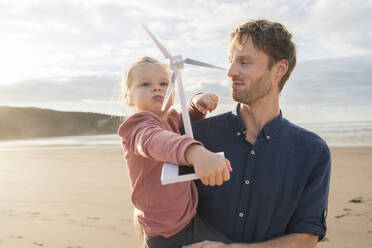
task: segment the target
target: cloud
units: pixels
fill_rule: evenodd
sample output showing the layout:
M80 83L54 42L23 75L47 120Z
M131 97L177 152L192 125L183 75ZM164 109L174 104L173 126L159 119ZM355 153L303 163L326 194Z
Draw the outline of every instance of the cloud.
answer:
M361 56L360 57L319 60L313 60L300 63L295 69L291 78L285 87L283 94L285 101L289 104L295 104L299 102L304 104L317 105L331 105L335 106L356 105L372 105L372 100L370 96L372 96L372 71L369 69L372 68L372 62L368 56Z
M372 2L368 1L352 1L318 0L307 7L304 17L298 20L299 22L292 26L296 37L302 44L302 48L306 51L306 56L310 56L310 53L314 53L319 58L349 56L363 55L372 52L370 44L370 40L372 40L372 31L370 27L372 24L372 20L369 16L372 10ZM319 54L316 50L320 50L324 54Z
M20 1L8 1L0 0L0 55L0 64L2 71L0 78L0 100L2 104L25 102L29 104L57 102L61 106L74 106L66 103L75 102L77 106L83 106L82 101L111 101L112 95L119 94L117 84L123 70L139 57L152 56L160 60L166 61L139 24L145 23L173 55L181 54L187 57L226 67L227 42L229 34L235 24L242 23L251 18L266 18L282 22L293 32L298 48L298 65L283 92L281 102L293 113L301 113L295 106L305 106L310 108L302 113L312 113L312 108L326 106L334 107L352 105L358 113L356 106L371 106L371 60L372 20L370 16L372 9L372 2L359 0L354 1L318 0L291 1L255 0L248 1L202 0L181 1L157 0L147 2L123 0L77 0L55 1L38 0ZM186 66L183 72L186 92L188 96L201 91L216 91L220 97L222 109L229 109L232 105L229 96L229 88L225 73ZM360 113L370 113L362 107ZM88 104L92 107L97 104Z
M6 21L1 23L1 26L10 30L17 30L29 32L64 32L79 33L80 29L77 28L69 25L65 23L59 22L53 21L55 22L47 22L43 23L37 22L32 22L24 20L20 21L16 20L11 20L13 21Z
M40 80L32 80L15 84L0 86L0 104L14 104L18 102L30 102L28 103L37 102L65 102L89 100L94 100L108 101L117 96L119 96L120 82L120 78L116 77L100 77L96 75L92 76L68 78L60 80L51 79L47 80L44 79Z

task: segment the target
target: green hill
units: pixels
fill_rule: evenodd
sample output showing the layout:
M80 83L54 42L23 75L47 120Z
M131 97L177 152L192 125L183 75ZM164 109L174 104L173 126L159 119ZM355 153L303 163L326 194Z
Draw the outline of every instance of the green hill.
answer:
M116 133L119 126L123 118L121 117L95 113L77 112L66 112L36 108L30 108L10 107L0 106L0 140L22 139L42 137L72 136L79 135L86 135L109 134Z

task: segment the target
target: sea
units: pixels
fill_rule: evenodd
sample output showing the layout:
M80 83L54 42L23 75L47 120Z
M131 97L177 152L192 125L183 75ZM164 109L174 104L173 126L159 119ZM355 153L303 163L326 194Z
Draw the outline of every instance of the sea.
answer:
M363 146L372 146L372 121L365 122L353 122L331 123L299 123L298 125L317 134L324 139L329 146L336 147ZM116 134L112 134L108 135L75 136L73 136L31 139L4 141L0 141L0 148L25 148L48 147L79 146L101 147L103 146L110 147L121 146L121 142L120 137Z

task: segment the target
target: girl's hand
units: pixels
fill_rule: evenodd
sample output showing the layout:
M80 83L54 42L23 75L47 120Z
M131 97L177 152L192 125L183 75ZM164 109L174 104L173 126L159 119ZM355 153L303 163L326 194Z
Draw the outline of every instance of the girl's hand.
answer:
M205 185L213 186L218 185L218 186L223 184L223 182L230 180L230 173L232 172L232 168L229 160L223 157L222 155L211 152L203 147L202 145L196 144L191 144L187 149L185 153L185 157L188 162L194 167L196 175L200 178L201 182Z
M192 102L199 111L205 115L207 112L211 112L216 108L218 103L218 96L212 93L203 93L201 94L196 95L192 98Z

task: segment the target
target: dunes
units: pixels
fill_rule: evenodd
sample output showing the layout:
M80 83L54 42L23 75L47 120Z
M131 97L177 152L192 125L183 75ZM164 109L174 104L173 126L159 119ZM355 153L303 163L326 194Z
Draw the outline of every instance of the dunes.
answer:
M10 107L0 106L0 140L25 139L31 138L46 137L71 136L78 135L91 135L116 133L118 127L122 121L123 117L95 113L83 112L67 112L36 108Z

